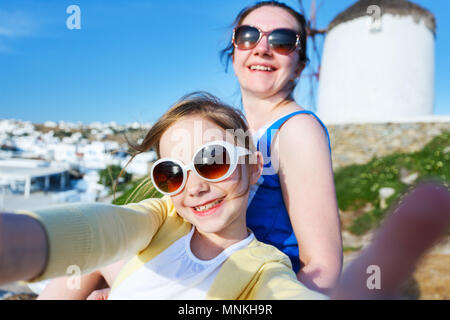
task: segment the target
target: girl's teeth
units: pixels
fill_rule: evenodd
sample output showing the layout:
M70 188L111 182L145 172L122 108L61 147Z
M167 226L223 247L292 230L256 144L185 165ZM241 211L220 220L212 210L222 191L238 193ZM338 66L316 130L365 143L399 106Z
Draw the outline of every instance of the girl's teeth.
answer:
M217 201L208 204L204 206L194 207L196 211L205 211L213 207L222 201L220 200L215 200Z

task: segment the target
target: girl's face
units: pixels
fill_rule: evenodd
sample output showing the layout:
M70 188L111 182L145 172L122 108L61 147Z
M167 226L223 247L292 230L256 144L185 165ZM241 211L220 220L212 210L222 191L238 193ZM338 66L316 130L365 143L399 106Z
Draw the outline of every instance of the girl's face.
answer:
M230 234L234 230L241 230L246 228L245 215L248 199L248 191L242 196L235 197L246 191L250 183L255 184L261 173L249 168L257 167L239 164L232 175L225 180L218 182L209 182L199 177L193 171L188 171L187 181L183 189L177 194L170 196L173 202L178 214L191 223L201 232L206 233ZM233 143L231 139L227 139L225 131L214 123L199 116L188 116L176 122L163 133L160 142L160 156L177 159L187 165L191 163L195 152L205 143L216 140L226 141ZM248 170L256 171L251 174L249 179Z
M234 70L240 84L243 93L248 92L260 97L265 98L271 97L281 92L285 89L288 82L298 77L302 69L298 66L299 58L298 50L295 50L288 55L284 55L273 52L269 46L267 36L263 36L259 43L255 48L248 50L242 50L235 48L233 58L233 64ZM242 21L241 25L249 25L257 27L263 31L268 32L280 28L286 28L294 30L298 32L299 26L295 18L287 11L279 7L263 6L253 11ZM257 65L271 67L272 71L254 70L250 68Z

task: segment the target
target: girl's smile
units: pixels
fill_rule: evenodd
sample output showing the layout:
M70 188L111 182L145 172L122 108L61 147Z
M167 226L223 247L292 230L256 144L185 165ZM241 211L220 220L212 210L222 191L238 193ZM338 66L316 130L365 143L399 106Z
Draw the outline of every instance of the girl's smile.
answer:
M201 217L213 215L220 208L221 208L224 203L223 199L216 199L216 200L208 202L202 205L193 207L191 208L194 214Z

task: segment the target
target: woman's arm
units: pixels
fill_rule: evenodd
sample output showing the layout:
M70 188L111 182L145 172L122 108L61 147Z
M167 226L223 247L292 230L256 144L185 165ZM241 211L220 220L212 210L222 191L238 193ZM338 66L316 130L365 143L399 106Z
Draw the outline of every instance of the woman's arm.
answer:
M99 271L94 271L94 272L80 276L81 277L75 281L79 281L79 286L73 286L73 280L68 277L64 277L52 279L38 296L37 300L85 300L92 291L107 287L106 283Z
M340 224L331 159L326 134L318 121L312 116L301 115L289 119L282 127L278 136L279 141L274 146L275 156L279 156L279 175L284 199L299 245L300 259L303 266L297 275L299 280L308 287L325 293L334 286L340 274L342 267L342 242L340 230Z
M99 292L107 288L108 292L118 274L125 262L125 260L121 260L113 264L107 266L91 273L80 276L80 278L76 279L69 277L64 277L51 280L38 297L38 300L85 300L89 298L93 292ZM103 294L103 296L108 296Z

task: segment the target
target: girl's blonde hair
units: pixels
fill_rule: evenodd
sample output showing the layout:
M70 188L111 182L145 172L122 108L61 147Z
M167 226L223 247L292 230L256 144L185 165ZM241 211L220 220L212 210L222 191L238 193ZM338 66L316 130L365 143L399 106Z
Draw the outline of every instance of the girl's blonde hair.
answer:
M159 146L159 142L163 134L169 127L182 118L189 116L199 116L214 123L225 130L241 130L248 133L248 126L243 115L239 110L225 104L212 94L205 92L194 92L184 96L161 117L152 127L148 132L143 140L140 144L135 144L128 141L130 147L136 152L133 157L152 148L156 151L158 157L160 157ZM245 146L251 149L253 147L251 139L246 139L249 141L235 141L240 145Z
M225 104L212 94L205 92L194 92L184 96L174 105L160 118L156 122L147 133L141 143L133 143L127 138L128 145L134 151L131 158L123 169L119 176L119 178L127 165L138 155L151 149L154 149L159 159L160 156L159 143L162 136L166 130L176 122L185 117L192 116L199 116L214 123L226 131L231 129L231 132L240 132L245 134L235 134L235 144L245 147L251 151L256 150L250 135L248 126L241 111ZM129 197L126 202L146 198L145 196L157 194L152 186L149 177L143 181ZM248 192L250 185L247 189L243 194Z

